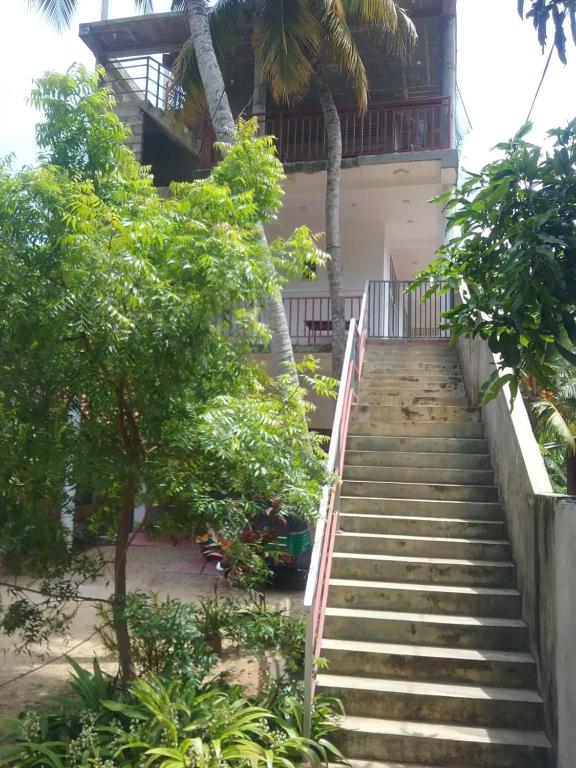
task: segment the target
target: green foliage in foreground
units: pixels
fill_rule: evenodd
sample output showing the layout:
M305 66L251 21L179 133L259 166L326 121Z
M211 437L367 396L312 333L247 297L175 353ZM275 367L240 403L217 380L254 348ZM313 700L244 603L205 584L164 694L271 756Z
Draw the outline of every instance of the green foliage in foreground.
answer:
M418 284L427 281L445 281L446 289L458 290L464 280L470 292L467 300L445 314L445 326L455 338L469 336L486 339L492 352L501 354L501 368L512 369L504 376L495 373L485 388L486 400L495 397L503 384L510 383L514 393L522 376L528 376L547 388L554 382L554 358L560 353L573 367L576 357L573 347L576 343L576 226L574 216L576 205L576 119L567 128L549 131L554 145L549 153L525 140L531 126L527 123L511 141L497 146L505 156L484 167L480 174L472 174L461 188L451 191L440 198L445 204L451 237L439 252L439 258L419 276Z
M270 608L255 596L249 599L235 599L218 595L201 600L198 605L171 598L163 600L143 593L133 593L128 595L124 611L130 632L135 673L139 676L155 675L167 679L172 678L192 680L197 686L203 682L219 660L232 654L236 657L255 655L263 659L267 650L281 654L285 673L279 678L258 681L277 689L287 679L299 679L303 668L305 627L303 620L290 617L283 611ZM100 613L103 621L99 634L107 650L116 656L117 652L110 611L105 609Z
M319 700L313 719L314 731L311 739L304 738L301 731L302 717L301 704L294 698L282 699L282 709L267 709L241 696L239 688L211 686L202 688L179 680L165 681L156 677L134 681L127 693L110 697L103 674L95 661L93 675L75 665L73 687L79 698L61 698L42 709L29 711L23 718L10 720L12 736L0 753L0 765L22 768L140 768L145 765L160 768L244 768L248 767L287 768L305 763L313 765L341 759L341 755L327 737L336 729L334 704L328 700Z
M312 238L305 228L273 246L274 270L260 236L261 223L274 219L281 204L283 170L269 138L254 138L255 124L240 125L238 141L205 181L174 185L170 199L160 198L147 171L123 144L127 132L114 113L112 95L80 67L64 75L49 74L36 83L31 102L46 114L36 133L42 154L39 167L14 173L6 163L0 169L0 564L36 578L42 598L33 601L16 585L0 610L0 626L30 643L65 629L71 614L61 610L66 600L76 598L82 579L92 579L102 563L70 552L58 519L66 484L88 491L96 501L91 524L115 538L114 601L124 674L131 676L127 629L120 617L125 595L125 560L134 506L142 501L156 513L146 524L157 531L189 536L208 522L218 529L237 532L253 511L255 499L280 498L283 510L306 518L314 514L325 477L321 438L308 433L304 392L289 375L273 381L247 357L253 346L267 340L267 330L257 319L266 297L280 290L286 277L319 258ZM331 388L326 380L318 380L322 392Z

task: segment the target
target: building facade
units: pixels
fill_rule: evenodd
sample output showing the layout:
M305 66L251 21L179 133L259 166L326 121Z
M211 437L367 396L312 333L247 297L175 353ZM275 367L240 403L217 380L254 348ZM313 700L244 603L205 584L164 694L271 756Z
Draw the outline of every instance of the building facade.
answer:
M429 202L456 182L458 165L454 115L456 91L456 0L407 0L403 4L418 30L418 43L407 62L390 55L364 30L352 31L368 73L370 92L367 112L359 113L351 87L333 71L330 84L341 117L343 154L341 200L342 261L347 319L358 316L366 282L370 281L370 334L382 338L428 338L442 335L440 313L450 305L451 294L424 304L406 289L415 274L431 261L444 239L445 220L440 205ZM188 36L188 19L181 13L163 13L82 24L79 33L103 67L118 100L118 113L131 127L130 145L139 160L151 166L158 187L165 187L172 181L193 179L211 165L213 140L207 119L184 128L170 117L171 65ZM269 228L269 236L285 236L304 223L317 233L325 230L325 131L319 104L313 94L289 109L267 99L266 132L276 137L278 150L286 171L284 206L277 222ZM284 299L292 340L297 352L313 350L327 371L332 328L327 276L322 268L314 281L294 280L286 288ZM239 30L237 45L221 64L233 113L242 114L251 97L254 64L247 30ZM325 406L315 415L315 427L330 428L331 410Z

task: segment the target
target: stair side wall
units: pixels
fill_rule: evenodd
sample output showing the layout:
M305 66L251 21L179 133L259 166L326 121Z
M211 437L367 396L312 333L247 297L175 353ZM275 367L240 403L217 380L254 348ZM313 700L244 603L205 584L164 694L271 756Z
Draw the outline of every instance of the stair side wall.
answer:
M530 628L532 650L538 661L540 690L545 703L546 722L548 735L555 748L559 768L572 768L576 752L576 655L573 651L576 634L576 498L554 494L522 399L519 395L511 409L509 388L505 387L496 399L483 408L483 417L496 481L504 505L514 558L517 565L519 586L523 596L523 614ZM474 405L479 403L479 389L495 369L495 358L483 340L459 339L457 349L468 395Z

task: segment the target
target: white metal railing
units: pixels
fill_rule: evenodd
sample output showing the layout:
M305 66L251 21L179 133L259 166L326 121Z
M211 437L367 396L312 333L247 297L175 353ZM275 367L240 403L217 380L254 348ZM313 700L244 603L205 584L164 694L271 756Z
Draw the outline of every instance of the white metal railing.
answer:
M327 600L328 586L335 535L337 531L340 501L340 487L351 406L357 400L368 331L368 281L362 299L359 321L351 318L334 419L326 468L333 478L323 490L319 510L304 601L304 608L306 619L306 637L304 679L305 684L304 703L304 730L306 735L310 734L312 710L316 674L315 661L319 655Z

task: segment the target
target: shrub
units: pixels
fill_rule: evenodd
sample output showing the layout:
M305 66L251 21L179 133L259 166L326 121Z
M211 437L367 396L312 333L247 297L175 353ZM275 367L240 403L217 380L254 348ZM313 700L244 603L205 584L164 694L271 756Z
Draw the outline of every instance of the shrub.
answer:
M200 684L218 660L202 631L202 612L192 604L169 598L161 601L157 595L148 596L143 593L133 593L128 596L125 608L125 614L129 629L135 670L138 675L154 675L166 678L181 678L193 680L196 684ZM99 632L106 647L116 655L115 635L109 630L112 619L108 608L100 611L106 622Z

